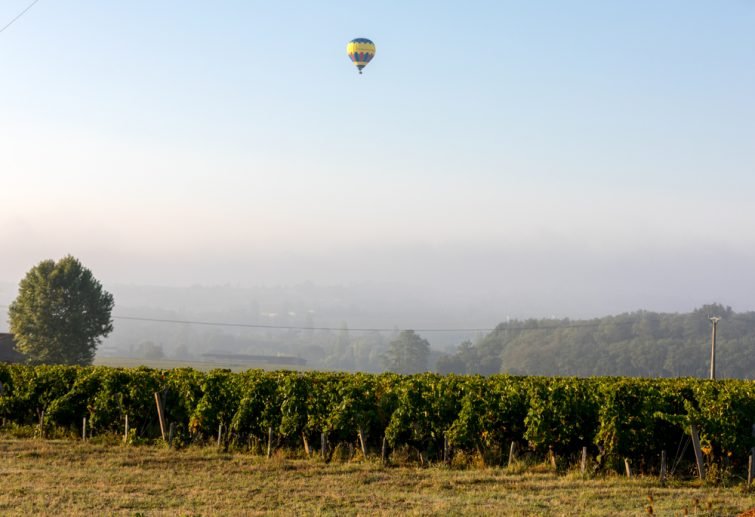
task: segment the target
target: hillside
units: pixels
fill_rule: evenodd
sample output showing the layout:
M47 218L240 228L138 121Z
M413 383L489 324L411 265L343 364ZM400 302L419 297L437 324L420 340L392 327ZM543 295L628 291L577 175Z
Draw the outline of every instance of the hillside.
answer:
M721 316L717 334L716 373L719 378L755 378L755 312L736 313L729 307L713 303L684 314L669 314L641 311L588 320L546 319L515 320L499 324L495 330L474 344L467 342L459 346L457 353L439 358L437 370L444 373L504 373L534 375L571 375L582 376L605 375L655 377L708 377L710 364L711 323L708 316Z

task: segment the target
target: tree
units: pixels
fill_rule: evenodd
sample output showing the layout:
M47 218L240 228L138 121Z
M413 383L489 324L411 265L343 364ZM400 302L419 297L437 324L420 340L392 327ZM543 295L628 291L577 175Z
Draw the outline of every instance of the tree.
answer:
M390 342L389 347L384 357L384 364L389 371L405 374L415 373L427 371L430 352L430 347L429 342L417 334L412 330L403 330L396 339Z
M56 262L52 260L44 260L30 270L20 283L18 296L9 308L10 326L18 350L25 355L30 363L65 364L91 364L101 339L109 334L113 329L111 313L114 304L112 295L105 291L89 270L75 258L69 255Z
M150 341L146 341L139 345L139 350L140 354L144 359L151 360L160 360L165 358L164 351L162 345L158 345Z
M462 359L456 354L452 355L444 354L436 360L436 371L439 373L444 375L449 374L466 374L466 365Z

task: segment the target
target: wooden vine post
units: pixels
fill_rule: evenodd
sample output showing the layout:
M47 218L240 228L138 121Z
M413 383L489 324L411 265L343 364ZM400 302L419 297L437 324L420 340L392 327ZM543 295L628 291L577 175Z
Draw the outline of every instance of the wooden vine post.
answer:
M358 430L358 436L360 443L361 449L363 456L363 460L367 460L366 448L365 444L364 435L361 427L359 427Z
M311 457L311 450L305 433L303 431L302 433L302 437L305 453L308 458Z
M557 469L557 464L555 452L553 447L551 445L549 448L548 454L550 463L553 469Z
M697 467L698 471L699 479L704 480L706 476L705 468L697 427L694 424L690 426L690 431L691 439L696 459Z
M162 438L165 441L167 441L165 420L164 413L164 409L161 398L160 394L155 391L154 396L157 408L158 415L161 432Z
M662 449L661 454L660 479L661 486L664 486L666 482L667 470L667 462L666 451Z
M587 447L583 446L582 450L581 463L581 472L583 475L586 473L587 459Z

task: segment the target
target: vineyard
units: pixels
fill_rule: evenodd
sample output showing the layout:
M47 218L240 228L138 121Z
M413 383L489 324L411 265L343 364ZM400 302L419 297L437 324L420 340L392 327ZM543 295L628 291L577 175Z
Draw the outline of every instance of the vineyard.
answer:
M414 454L419 462L440 462L452 455L481 457L487 465L503 464L513 443L524 453L542 457L576 458L586 446L599 469L614 469L626 458L640 471L654 472L662 451L678 452L692 424L698 429L707 464L743 470L752 447L755 416L755 382L732 380L601 378L561 378L419 374L410 376L252 370L240 374L220 369L205 373L190 369L157 370L145 368L125 369L102 367L32 366L0 364L0 417L4 425L34 426L43 434L81 433L82 421L86 417L89 435L123 433L127 420L130 429L127 441L158 439L162 434L154 395L159 393L165 422L172 424L174 446L220 441L223 447L261 452L271 449L320 450L321 441L331 451L340 444L378 453L386 446Z

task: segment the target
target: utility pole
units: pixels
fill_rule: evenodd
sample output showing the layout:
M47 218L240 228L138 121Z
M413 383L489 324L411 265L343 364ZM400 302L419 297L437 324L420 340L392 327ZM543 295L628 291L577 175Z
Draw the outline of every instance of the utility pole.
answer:
M716 341L717 325L721 318L719 317L709 317L709 319L712 323L711 348L710 371L710 379L715 381L715 353Z

